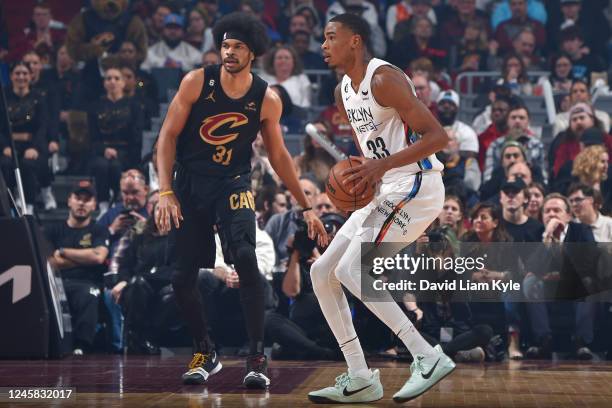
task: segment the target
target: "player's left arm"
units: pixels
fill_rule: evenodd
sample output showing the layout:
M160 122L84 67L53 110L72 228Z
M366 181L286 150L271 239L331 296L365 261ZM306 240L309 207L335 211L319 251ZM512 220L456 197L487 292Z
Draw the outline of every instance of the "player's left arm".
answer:
M419 140L402 150L382 159L373 159L357 158L362 164L344 172L353 174L345 180L345 185L356 179L360 180L350 191L358 191L368 185L378 182L388 170L417 162L443 149L448 143L449 138L445 131L426 106L422 104L414 94L410 85L403 72L389 66L383 66L377 69L372 79L371 86L373 96L379 105L386 107L394 108L400 115L404 123L408 124L414 131L422 136Z
M327 235L321 222L312 209L312 204L305 195L301 187L290 155L285 146L279 121L281 116L282 108L282 103L278 95L268 88L264 97L261 113L261 133L268 155L270 163L277 174L303 208L311 208L310 210L303 213L304 218L308 225L309 237L313 239L318 236L319 244L323 246L327 245Z

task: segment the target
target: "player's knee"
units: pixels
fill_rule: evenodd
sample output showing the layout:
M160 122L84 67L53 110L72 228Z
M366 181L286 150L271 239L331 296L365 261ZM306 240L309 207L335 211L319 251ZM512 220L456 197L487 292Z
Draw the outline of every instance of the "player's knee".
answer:
M325 266L323 262L321 262L321 258L318 258L311 266L310 271L310 275L312 284L315 289L321 285L325 285L328 281L329 270Z

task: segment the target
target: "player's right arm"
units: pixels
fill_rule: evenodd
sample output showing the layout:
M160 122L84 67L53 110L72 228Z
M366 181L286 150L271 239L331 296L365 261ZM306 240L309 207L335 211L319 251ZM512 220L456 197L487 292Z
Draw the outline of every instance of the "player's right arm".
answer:
M340 81L336 87L334 92L335 102L338 110L341 116L345 119L347 123L350 123L345 109L342 98L341 89L342 84ZM361 155L361 156L365 156L364 155L356 135L351 125L351 132L354 143Z
M192 105L196 102L200 95L204 81L204 71L200 69L189 72L182 80L177 93L171 103L159 134L158 144L157 161L160 190L160 195L156 220L158 230L162 233L168 232L171 228L171 219L174 220L175 227L179 228L182 216L179 202L172 192L172 178L173 168L176 157L176 148L177 140L186 123L190 113Z

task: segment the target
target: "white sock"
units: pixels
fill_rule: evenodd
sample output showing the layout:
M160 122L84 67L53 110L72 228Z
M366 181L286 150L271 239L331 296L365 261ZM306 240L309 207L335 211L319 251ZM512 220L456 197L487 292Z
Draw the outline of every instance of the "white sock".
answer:
M352 340L340 345L342 351L348 366L348 370L349 376L353 378L358 377L368 379L371 377L371 372L366 362L362 347L361 348L360 341L356 335Z
M398 332L396 332L397 335L402 341L413 356L419 355L430 356L437 354L436 350L427 342L408 318L406 317Z

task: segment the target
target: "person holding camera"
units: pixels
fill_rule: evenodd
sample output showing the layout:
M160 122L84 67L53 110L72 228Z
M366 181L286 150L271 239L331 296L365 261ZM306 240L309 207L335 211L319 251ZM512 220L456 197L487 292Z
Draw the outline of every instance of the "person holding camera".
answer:
M297 229L294 235L288 238L286 251L289 256L288 266L282 281L282 292L291 299L288 318L276 311L266 314L266 332L270 339L281 346L273 348L273 359L334 359L340 355L334 336L326 322L314 293L310 276L310 266L326 249L317 246L316 242L308 237L307 224L301 219L297 219ZM345 223L346 218L335 213L327 212L320 216L331 241L337 230Z
M103 213L96 224L108 229L109 236L109 259L112 259L118 250L121 237L139 221L145 222L149 215L146 209L148 188L144 175L138 169L130 169L123 173L120 180L121 201ZM105 303L111 315L112 325L112 347L116 352L120 352L122 348L121 327L121 310L112 297L110 289L116 285L118 275L111 265L109 273L105 273L105 285L107 289L104 293Z
M122 238L117 253L110 264L117 264L118 282L113 287L111 292L114 302L120 306L123 313L128 350L130 353L153 354L159 354L159 333L165 322L170 320L162 318L169 315L172 290L171 281L174 259L172 251L166 251L167 241L167 234L161 234L158 230L152 216L145 221L138 221Z
M98 313L100 290L104 269L103 264L108 256L108 234L106 229L94 223L92 219L92 214L96 207L96 201L95 190L89 180L81 180L75 184L68 198L69 215L66 222L44 228L54 252L48 260L52 267L60 270L72 318L72 324L74 336L74 355L80 355L91 349L94 340L98 318Z

